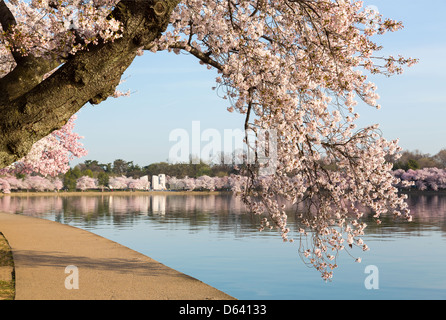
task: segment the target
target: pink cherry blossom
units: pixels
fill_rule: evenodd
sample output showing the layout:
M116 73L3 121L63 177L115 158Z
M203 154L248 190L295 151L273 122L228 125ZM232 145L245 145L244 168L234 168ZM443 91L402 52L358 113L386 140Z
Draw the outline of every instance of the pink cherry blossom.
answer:
M414 170L410 169L406 171L400 169L393 172L394 176L400 180L396 185L398 188L405 189L415 188L419 190L434 190L432 191L445 190L446 188L446 169L430 168L423 168L425 169Z
M69 164L70 160L87 155L87 151L83 147L79 140L83 138L73 131L75 124L76 114L60 129L55 131L48 136L35 143L27 156L8 167L4 169L0 170L3 173L39 173L43 175L50 175L55 176L60 173L66 173L70 168Z
M76 189L78 189L82 191L84 191L88 189L94 189L98 188L98 183L97 179L87 176L82 176L81 178L77 179L76 184Z
M54 185L51 182L51 181L44 177L40 176L29 176L25 177L24 182L26 184L26 188L30 190L41 191L52 191L56 189Z
M1 192L7 194L11 192L11 187L8 181L4 179L0 178L0 191L3 191Z
M110 189L127 189L128 187L128 178L124 176L119 176L121 177L111 177L109 180L109 185Z

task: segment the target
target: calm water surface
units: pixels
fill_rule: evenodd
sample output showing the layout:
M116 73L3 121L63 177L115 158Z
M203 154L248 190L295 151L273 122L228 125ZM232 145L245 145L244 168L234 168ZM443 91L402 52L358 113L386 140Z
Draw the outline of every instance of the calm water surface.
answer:
M362 257L362 264L355 263L354 258L343 252L338 259L333 281L325 283L318 272L304 265L297 252L298 243L284 243L275 231L257 232L258 219L246 213L244 206L233 195L147 195L113 196L106 194L101 196L50 196L22 197L6 196L0 197L0 211L34 216L82 228L117 242L151 257L171 267L209 284L239 299L291 300L302 299L446 299L446 194L410 195L409 201L414 217L413 223L395 222L390 219L383 219L383 224L377 228L371 221L363 238L371 249L366 253L353 250L352 255ZM367 291L365 283L369 274L364 271L368 265L376 266L378 271L379 289Z

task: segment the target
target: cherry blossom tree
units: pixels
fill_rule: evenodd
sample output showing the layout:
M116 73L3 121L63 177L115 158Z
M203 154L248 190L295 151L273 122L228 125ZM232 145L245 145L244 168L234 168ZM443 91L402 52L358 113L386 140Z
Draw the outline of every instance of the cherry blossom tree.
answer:
M87 102L97 104L113 95L124 71L143 50L185 52L195 57L208 68L218 71L215 90L228 102L228 111L244 114L247 147L249 133L268 132L276 137L273 161L261 161L257 151L253 149L254 161L245 166L244 178L231 177L232 185L252 212L264 216L262 228L277 228L285 241L293 241L287 222L287 209L300 203L308 204L306 212L302 213L298 237L311 236L311 248L301 248L300 254L328 280L337 266L335 258L338 252L353 246L368 250L361 238L366 226L361 220L366 208L372 210L378 223L380 215L388 213L410 219L404 196L400 196L395 185L400 182L391 174L391 164L386 162L386 157L396 157L400 151L397 141L385 141L375 124L359 129L354 122L360 117L355 108L359 100L379 110L377 87L367 78L371 74L393 75L402 73L404 65L412 65L416 60L399 56L383 56L378 52L382 49L373 39L380 35L401 29L403 24L366 9L361 1L333 0L155 0L31 1L0 1L0 21L3 31L0 37L1 78L0 83L0 166L5 166L26 156L34 143L60 127ZM262 177L262 169L273 168L268 181ZM196 181L186 180L186 189L194 190ZM287 203L280 203L278 199L285 199Z
M84 191L88 189L97 189L98 187L98 183L97 179L87 176L83 176L76 180L76 189L78 189L82 191Z
M31 187L27 180L27 175L25 178L17 180L19 181L18 188L20 190L26 190L28 193L31 189Z
M39 173L43 175L50 175L54 176L60 173L65 173L70 169L69 162L75 158L81 157L87 155L87 151L79 140L83 138L73 131L77 115L73 115L70 119L62 128L51 133L51 134L35 143L32 147L30 152L23 158L4 169L0 170L0 172L12 174L22 173L21 174Z
M8 181L4 179L0 178L0 191L2 191L2 193L9 194L11 191L11 187Z
M40 176L27 176L25 179L26 187L30 189L31 190L40 191L51 191L55 190L55 187L52 182L44 177Z
M206 175L204 175L197 178L196 181L197 188L201 188L206 190L215 191L215 180L212 178Z
M210 177L205 175L200 177L196 178L185 177L180 179L173 177L167 176L167 182L170 190L189 190L187 191L201 190L203 189L212 191L231 190L236 192L240 192L244 187L246 185L247 177L236 175L227 176L223 177Z
M415 188L422 191L427 190L434 190L432 191L445 190L446 188L446 170L437 168L423 168L425 169L415 170L410 169L406 171L400 169L393 172L394 176L401 181L395 186L402 189Z
M138 54L141 48L153 42L167 27L171 11L180 1L145 1L125 0L117 2L112 0L74 1L54 1L50 0L14 1L0 0L0 93L0 166L4 167L24 157L30 152L32 145L55 130L60 128L83 106L87 103L97 104L114 94L124 72Z
M166 182L170 190L183 190L184 188L183 184L182 183L181 179L179 179L175 177L170 176L166 176Z
M22 180L17 178L14 176L6 175L8 176L4 176L2 179L8 182L10 187L10 190L16 190L21 189L22 181Z
M1 178L3 182L5 189L10 190L8 191L15 190L19 191L24 190L29 190L33 189L37 191L51 191L55 190L60 191L63 187L63 183L61 179L57 177L55 178L50 177L32 176L26 176L22 179L20 179L15 176L7 175Z
M128 179L127 184L128 188L134 190L149 190L150 188L150 183L147 178L148 177L142 177L137 179L131 178Z
M120 176L122 177L111 177L109 180L109 185L110 189L127 189L128 187L128 178L124 176Z
M217 87L225 98L231 101L230 111L237 111L246 115L245 129L259 133L260 129L274 131L278 136L274 177L270 183L261 180L255 166L249 165L246 173L249 179L241 197L254 213L268 214L264 221L265 226L272 225L279 229L285 242L289 240L288 233L286 207L278 203L277 197L283 197L293 204L309 199L308 213L302 216L302 234L311 233L313 248L301 250L302 255L329 280L336 265L334 258L337 252L345 248L345 238L365 250L369 249L360 238L364 233L365 224L358 221L364 213L358 210L358 206L370 208L375 212L375 219L388 212L409 217L409 213L403 196L398 195L390 165L385 160L386 156L395 155L401 150L395 141L387 141L380 136L377 124L359 130L354 121L360 117L354 109L358 99L379 110L377 86L370 82L364 72L388 75L401 73L403 64L412 65L416 60L399 57L382 57L376 54L381 48L371 40L371 36L401 29L403 24L363 10L361 2L339 1L233 1L211 2L198 0L185 2L176 7L170 19L175 30L166 32L150 50L187 51L209 66L217 68L221 74L217 79ZM335 163L338 170L327 170L324 165Z
M229 185L228 180L229 178L226 176L222 177L214 177L214 181L215 189L218 190L229 189Z
M54 179L53 183L56 190L59 191L63 188L63 181L59 178L58 177Z

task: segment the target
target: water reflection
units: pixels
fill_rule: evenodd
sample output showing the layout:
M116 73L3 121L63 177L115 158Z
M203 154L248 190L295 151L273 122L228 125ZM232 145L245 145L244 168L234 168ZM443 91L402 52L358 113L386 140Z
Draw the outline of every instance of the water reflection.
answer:
M65 196L61 194L33 196L0 196L0 211L16 214L24 214L61 222L89 230L149 256L163 263L212 285L239 299L402 299L446 298L446 280L444 276L444 248L446 237L446 194L436 193L410 194L408 200L415 220L411 223L395 221L391 218L382 217L382 225L378 226L368 217L365 241L373 248L371 252L359 253L363 261L363 265L354 263L349 255L345 254L339 256L340 268L336 271L333 283L326 284L320 280L320 274L306 267L299 258L295 246L282 243L277 231L257 232L260 218L249 215L240 200L230 194L185 195L181 194L114 195L105 193L97 196ZM380 270L380 290L372 291L364 289L364 268L368 265L378 266ZM290 212L288 222L292 229L297 229L297 215Z
M371 217L369 220L368 227L365 232L370 235L375 235L391 237L408 235L417 236L422 235L423 231L437 230L441 232L442 236L446 237L446 193L434 192L430 193L426 192L422 193L416 192L414 193L409 193L408 196L407 202L414 218L413 222L409 223L402 221L394 221L394 219L390 217L383 217L383 222L382 226L378 226L372 222Z
M202 226L215 225L220 232L237 229L237 225L244 227L246 232L257 232L259 218L248 214L242 202L231 194L192 195L176 194L120 195L103 194L95 196L65 196L60 194L33 196L23 196L5 195L0 198L0 211L5 212L40 217L54 216L54 220L64 223L75 221L91 226L106 222L116 226L129 228L137 221L148 218L158 223L175 222L180 222L194 228ZM431 194L409 194L408 202L414 217L414 223L394 221L392 217L382 217L383 223L380 227L373 223L372 217L366 218L368 224L367 235L390 236L398 233L412 233L416 235L423 230L440 229L444 237L446 233L446 194L438 193ZM296 214L291 213L288 222L290 226L297 228L297 221Z
M217 231L224 232L239 224L239 217L243 216L244 224L248 224L250 231L256 231L260 218L243 214L247 212L240 200L229 194L201 195L178 195L174 194L135 195L111 195L107 194L96 196L75 196L51 195L29 196L12 196L6 195L0 198L0 211L17 214L23 214L36 217L49 218L53 216L56 221L63 223L70 223L74 221L91 227L105 223L112 224L116 227L129 228L140 221L148 218L155 223L180 223L188 225L193 229L211 224L217 226Z

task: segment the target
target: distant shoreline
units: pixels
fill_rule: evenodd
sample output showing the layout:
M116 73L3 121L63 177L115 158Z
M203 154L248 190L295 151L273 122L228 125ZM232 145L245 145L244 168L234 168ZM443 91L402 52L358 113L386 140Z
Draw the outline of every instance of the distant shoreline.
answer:
M87 191L83 192L79 191L61 191L57 192L53 191L43 191L41 192L12 192L8 194L4 194L0 193L0 197L9 196L17 197L40 196L124 196L158 195L217 195L233 193L230 191Z
M131 196L154 195L216 195L233 194L233 191L167 191L169 190L161 191L132 191L126 190L112 191L108 190L102 191L99 190L95 191L90 190L85 192L79 191L42 191L38 192L34 191L28 192L24 191L14 192L7 194L0 193L0 198L7 196L17 197L40 196L60 196L64 197L73 196ZM416 190L400 189L399 194L416 195L431 195L446 194L446 190Z
M446 194L446 190L445 189L437 190L438 191L432 190L419 190L415 189L411 190L406 189L402 189L398 191L401 192L399 193L411 195L412 194L427 195Z

